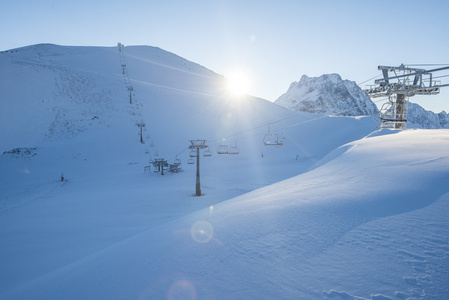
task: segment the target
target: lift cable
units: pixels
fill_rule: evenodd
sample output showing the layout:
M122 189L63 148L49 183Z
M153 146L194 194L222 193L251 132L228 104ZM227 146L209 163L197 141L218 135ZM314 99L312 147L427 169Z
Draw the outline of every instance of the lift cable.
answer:
M333 115L338 114L355 109L363 107L365 107L369 104L365 104L354 107L333 113L335 114L324 115L308 120L300 122L284 127L283 128L283 129L297 126L311 122L325 118ZM269 124L264 124L253 128L236 133L225 137L226 138L228 138L258 129L266 126ZM388 97L384 97L372 102L375 103L383 101L384 101L389 98ZM185 152L185 151L189 149L188 147L187 147L177 154L178 156ZM215 140L209 140L212 142L216 141L217 139ZM278 130L280 129L276 129L274 130ZM278 122L282 120L277 121Z
M233 137L253 131L258 129L263 128L269 125L281 122L291 118L297 117L299 116L298 112L294 112L286 117L261 124L249 129L244 130L225 136L219 138L215 138L207 139L207 141L214 143L224 138L227 139ZM333 114L325 115L312 119L294 124L284 128L288 128L296 126L307 123L337 114L359 108L367 106L369 104L365 104L359 106L350 108L342 111L336 112ZM337 102L366 92L363 89L362 91L345 97L339 98L333 101L323 105L316 107L317 108L325 107L329 104ZM355 85L359 86L362 84L381 76L383 75L377 75L364 81ZM179 156L190 148L189 147L185 148L177 154ZM381 101L385 101L386 97L379 100L373 101L374 104Z
M218 141L223 138L228 138L243 134L254 130L268 126L268 125L278 123L299 116L298 112L294 112L286 117L264 123L249 129L234 133L230 135L219 138L214 139L210 139L209 141L214 142ZM353 94L348 95L350 96L343 97L319 106L315 107L317 109L321 108L333 103L352 97L361 94L365 93L364 89L363 91ZM353 107L355 108L347 109L349 110L357 108L358 107ZM370 79L366 81L368 81L374 79L372 78ZM340 112L338 112L334 114L338 114ZM361 107L366 106L365 104Z
M313 119L312 119L305 121L304 121L297 123L284 127L285 128L295 127L296 126L307 123L317 120L334 115L332 114L328 115L321 116ZM338 115L338 114L355 109L367 106L366 104L362 105L354 107L344 110L334 113ZM382 101L384 101L389 98L387 97L380 99L372 102L374 102L374 103Z

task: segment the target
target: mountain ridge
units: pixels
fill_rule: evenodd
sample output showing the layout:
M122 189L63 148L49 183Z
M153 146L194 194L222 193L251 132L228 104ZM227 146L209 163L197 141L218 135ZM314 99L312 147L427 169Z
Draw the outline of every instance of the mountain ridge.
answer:
M281 96L274 102L293 111L302 111L323 114L336 114L344 116L354 116L367 115L372 116L377 115L378 110L374 103L364 95L363 91L357 86L355 82L341 79L340 75L335 73L331 74L324 74L319 77L308 77L306 74L301 77L300 81L292 83L286 93Z
M291 83L289 89L274 102L292 111L300 111L317 113L327 115L358 116L365 115L378 117L379 110L372 100L364 94L364 92L354 81L344 80L337 73L331 74L324 74L318 77L308 77L306 74L301 77L300 81ZM449 128L449 115L444 111L437 113L426 110L416 103L409 102L408 113L408 124L413 128L437 129L442 128Z

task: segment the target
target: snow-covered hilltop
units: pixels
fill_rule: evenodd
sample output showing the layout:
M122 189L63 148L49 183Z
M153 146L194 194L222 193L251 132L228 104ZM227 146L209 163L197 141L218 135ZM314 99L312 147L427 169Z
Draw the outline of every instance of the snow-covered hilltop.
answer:
M373 116L377 116L378 110L376 106L353 81L346 80L342 80L338 74L326 74L319 77L310 77L303 75L299 82L293 82L290 86L286 93L281 96L274 102L292 111L302 111L323 114L336 114L346 116L360 116L364 115Z
M51 45L36 45L0 53L0 299L366 299L443 299L449 294L449 187L449 130L376 130L377 117L324 116L306 112L293 112L268 101L249 96L235 98L226 93L223 77L195 63L158 48L145 46L107 47L71 47ZM189 147L191 139L205 139L213 156L200 156L202 197L195 197L196 169ZM181 162L181 172L155 172L149 161L155 158ZM218 155L218 145L238 147L239 155ZM264 139L285 138L283 147L265 146Z
M368 115L377 117L379 111L377 107L369 97L365 96L364 92L355 82L348 80L342 80L338 74L326 74L319 77L308 77L304 74L299 82L293 82L285 94L281 96L274 102L292 111L300 111L317 113L327 115L358 116ZM408 123L414 128L425 128L430 129L449 128L449 113L443 112L436 114L433 112L424 110L420 105L414 103L410 103L408 109Z

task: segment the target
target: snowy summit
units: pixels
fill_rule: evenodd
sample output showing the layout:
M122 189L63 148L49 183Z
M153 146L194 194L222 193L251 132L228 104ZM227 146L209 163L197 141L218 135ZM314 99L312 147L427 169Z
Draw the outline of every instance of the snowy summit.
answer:
M356 116L377 116L380 112L374 103L355 82L348 80L342 80L338 74L326 74L319 77L309 77L304 74L299 82L293 82L287 91L274 102L292 111L301 111L329 115ZM408 124L408 128L425 128L430 129L449 128L449 114L443 111L437 114L431 111L427 111L419 105L414 103L409 103L407 110ZM386 102L386 99L380 99L380 101ZM380 106L383 104L377 100Z
M376 107L369 107L363 117L327 115L329 106L319 114L288 110L274 103L250 96L234 97L227 92L225 78L204 67L158 48L145 46L73 47L44 44L0 52L0 299L392 299L445 299L449 294L449 129L377 130ZM306 77L290 88L290 94L320 96L323 104L327 101L321 87L329 94L352 98L336 109L356 108L364 102L352 84L334 74L314 79ZM191 141L203 140L208 147L200 150L200 157L190 148ZM195 196L197 158L200 164L201 196ZM155 167L158 161L167 161L164 174ZM223 147L227 154L218 154Z
M325 114L334 114L348 116L355 116L368 115L373 116L378 114L378 110L375 104L364 93L364 92L355 82L347 80L342 80L338 74L326 74L319 77L310 77L303 75L299 82L293 82L287 92L280 96L275 102L276 103L291 110Z

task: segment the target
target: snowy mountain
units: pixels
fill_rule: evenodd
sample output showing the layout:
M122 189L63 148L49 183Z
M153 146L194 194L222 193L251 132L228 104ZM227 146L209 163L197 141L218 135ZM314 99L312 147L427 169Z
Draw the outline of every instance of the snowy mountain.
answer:
M273 103L249 96L234 99L226 91L223 77L201 66L158 48L145 46L109 47L65 47L53 45L37 45L3 52L0 60L0 299L444 299L449 293L449 224L448 220L449 206L449 130L376 130L376 117L325 116L311 113L289 111ZM205 139L213 156L200 158L202 197L195 197L196 164L190 164L190 139ZM182 161L180 172L162 175L148 162L157 158ZM218 155L218 145L238 148L239 155ZM283 141L283 147L264 146L265 139Z
M409 102L408 109L408 123L416 125L422 128L433 129L445 128L449 128L449 115L444 111L437 114L431 111L428 111L419 105L415 103Z
M299 82L293 82L287 92L281 96L274 102L292 111L300 111L317 113L327 115L361 116L362 115L377 116L379 112L376 106L370 98L365 95L363 90L352 81L346 80L342 80L338 74L326 74L319 77L308 77L304 74ZM410 102L408 109L408 121L409 127L416 128L436 129L443 128L449 128L449 114L442 112L438 114L426 110L419 105Z
M364 92L355 82L347 80L342 80L338 74L326 74L319 77L310 77L303 75L299 82L293 82L290 86L286 93L281 96L274 102L292 111L299 111L310 112L328 115L333 114L347 116L359 116L364 115L377 116L378 112L376 105L372 102L370 98L365 96Z

